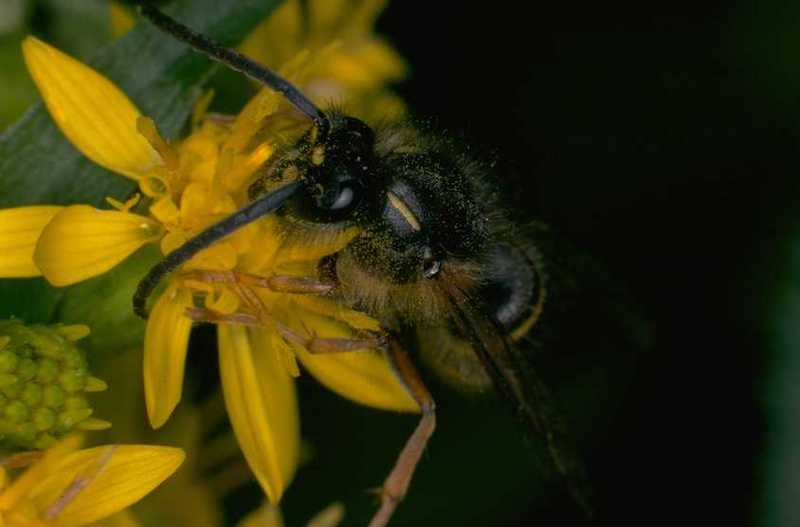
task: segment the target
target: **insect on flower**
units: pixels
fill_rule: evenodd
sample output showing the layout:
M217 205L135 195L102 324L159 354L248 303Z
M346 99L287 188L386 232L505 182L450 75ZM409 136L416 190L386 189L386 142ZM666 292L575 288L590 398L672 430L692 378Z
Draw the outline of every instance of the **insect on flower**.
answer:
M269 217L283 237L309 244L328 244L350 232L347 243L321 260L309 275L261 277L233 271L222 273L193 271L194 280L242 284L302 295L319 295L379 320L378 331L365 331L365 338L319 338L302 336L276 322L258 298L243 291L238 309L227 313L204 307L189 310L194 321L276 327L283 338L315 354L333 354L365 349L382 351L423 415L383 485L381 505L370 525L385 526L407 491L417 464L436 425L435 401L417 370L418 356L426 356L440 374L477 387L493 386L512 403L522 419L543 437L554 468L562 475L573 497L588 513L591 509L585 478L577 455L572 452L548 390L528 364L518 343L534 331L547 303L549 286L537 240L548 236L543 230L514 227L505 216L488 171L457 150L452 143L424 132L405 122L374 128L363 121L333 109L321 109L287 80L265 67L193 31L144 2L140 12L155 25L213 59L248 76L281 94L310 124L298 140L276 151L250 182L248 204L194 236L165 257L143 278L133 299L135 312L147 318L147 299L161 280L197 255L250 224Z

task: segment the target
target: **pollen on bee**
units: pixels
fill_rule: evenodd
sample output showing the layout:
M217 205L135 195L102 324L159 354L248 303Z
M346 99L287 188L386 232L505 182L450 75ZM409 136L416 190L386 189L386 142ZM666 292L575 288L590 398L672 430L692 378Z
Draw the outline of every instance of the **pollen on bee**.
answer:
M323 145L318 145L312 150L312 154L311 159L312 163L317 166L321 165L324 161L325 157L325 149Z
M284 181L293 181L299 177L299 169L295 165L291 165L282 171L282 177Z

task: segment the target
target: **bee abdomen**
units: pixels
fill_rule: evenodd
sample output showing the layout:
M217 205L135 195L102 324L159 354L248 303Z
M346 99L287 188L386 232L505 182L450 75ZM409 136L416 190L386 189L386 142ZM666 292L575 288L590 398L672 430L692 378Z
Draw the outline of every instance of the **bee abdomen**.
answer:
M544 274L541 267L541 259L534 249L503 243L494 247L490 252L484 281L477 292L487 316L492 316L510 341L517 341L528 335L536 325L544 309L546 297ZM448 384L462 391L471 392L483 392L492 388L492 381L474 350L472 342L448 326L420 329L417 336L422 358L429 368Z
M444 382L453 388L465 393L485 393L493 388L492 382L474 351L471 343L465 340L451 329L446 327L435 327L417 331L417 339L423 363Z
M488 278L482 287L481 295L487 312L492 314L514 342L524 337L534 328L544 309L547 295L546 284L540 257L534 248L526 248L504 243L494 247L490 253Z

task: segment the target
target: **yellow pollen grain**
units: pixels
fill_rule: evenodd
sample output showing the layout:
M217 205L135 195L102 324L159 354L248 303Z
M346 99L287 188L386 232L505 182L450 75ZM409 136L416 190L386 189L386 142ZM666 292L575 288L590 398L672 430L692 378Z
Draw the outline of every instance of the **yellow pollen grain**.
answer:
M296 165L291 165L282 171L281 177L284 182L295 181L299 176L299 170Z
M417 218L404 202L396 195L393 192L389 191L387 195L391 204L403 217L413 230L417 231L421 230L421 226Z
M313 164L317 166L321 165L324 161L325 157L325 150L324 146L320 145L313 148L312 153L311 160Z

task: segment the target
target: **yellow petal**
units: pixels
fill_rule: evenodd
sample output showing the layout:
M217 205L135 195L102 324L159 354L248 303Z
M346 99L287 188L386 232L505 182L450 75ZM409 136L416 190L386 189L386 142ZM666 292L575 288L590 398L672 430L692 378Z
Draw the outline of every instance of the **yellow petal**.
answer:
M369 32L380 14L385 10L389 0L362 0L352 11L348 13L347 22L351 28L365 32Z
M132 29L136 22L136 18L130 10L116 1L112 0L109 4L112 33L113 37L120 37Z
M294 346L295 351L304 367L310 371L321 383L333 391L353 401L369 406L382 409L405 412L420 412L419 407L395 374L391 366L380 352L369 350L324 354L312 354L300 346ZM286 303L281 320L287 320L293 329L306 334L310 332L321 338L357 338L356 333L347 325L332 318L305 310L296 304Z
M7 511L12 509L19 501L30 493L32 489L56 467L64 456L78 448L82 441L82 436L78 434L73 434L66 437L44 452L43 457L29 468L7 488L0 495L0 511Z
M36 486L30 494L41 510L48 511L55 516L53 524L59 527L77 527L105 518L139 501L175 472L185 458L183 450L178 448L144 445L119 445L98 447L77 451L65 457L52 475ZM61 508L64 492L70 493L68 488L82 484L86 485Z
M279 354L271 348L269 334L262 330L222 324L218 328L220 369L225 400L232 426L246 459L271 503L277 503L295 472L299 456L299 418L294 383L282 363Z
M238 523L238 527L285 527L280 510L278 506L266 503L250 513Z
M372 40L337 53L332 53L327 61L315 74L332 79L352 90L375 90L388 83L400 80L405 76L407 67L400 56L387 44L378 40Z
M340 502L334 502L314 516L309 522L306 527L335 527L339 525L343 519L345 514L345 506Z
M298 52L300 35L303 30L304 15L302 6L298 0L286 0L274 12L257 26L239 47L241 52L255 60L272 68L278 68Z
M55 206L30 206L3 210L0 210L0 277L25 277L40 276L41 273L32 260L37 241L46 224L63 208Z
M351 10L347 0L310 0L308 4L308 10L312 27L309 34L316 35L327 35L336 31L336 26L341 24L342 20L344 14Z
M107 518L92 524L91 527L141 527L141 525L138 521L133 513L129 510L123 510Z
M191 295L186 289L170 286L159 298L147 322L144 347L144 381L147 412L151 426L158 428L164 424L180 400L182 392L184 368L189 336L191 328L191 320L185 316L185 311L192 303Z
M296 295L291 300L305 309L317 314L330 317L345 323L355 329L377 332L381 329L378 321L361 312L347 308L338 303L328 299L317 296L305 295Z
M117 211L99 210L86 205L76 205L65 208L54 216L44 229L38 241L34 254L34 262L48 281L57 286L66 286L103 273L114 267L147 242L156 240L161 232L160 226L148 218L127 212Z
M54 120L64 134L76 148L94 162L114 172L137 179L161 163L158 154L137 130L137 121L140 115L139 111L123 92L107 79L91 68L34 37L26 37L22 46L27 66Z

